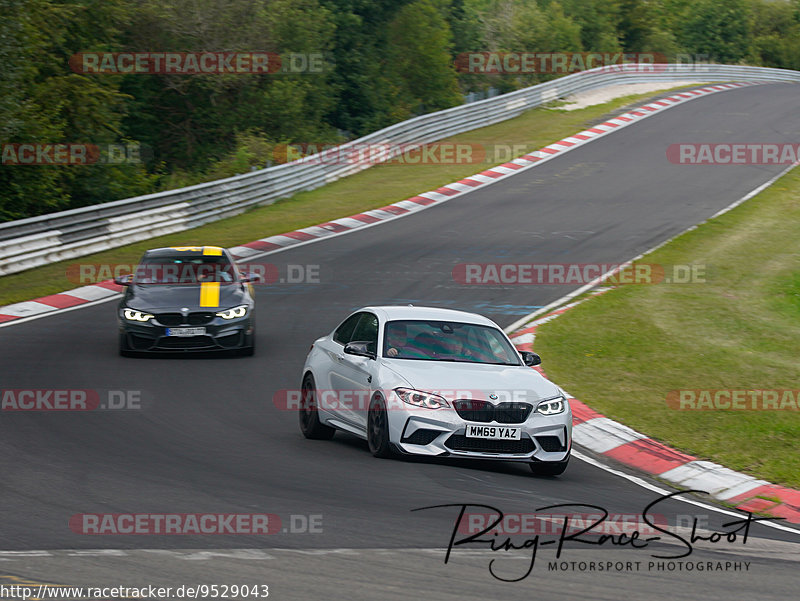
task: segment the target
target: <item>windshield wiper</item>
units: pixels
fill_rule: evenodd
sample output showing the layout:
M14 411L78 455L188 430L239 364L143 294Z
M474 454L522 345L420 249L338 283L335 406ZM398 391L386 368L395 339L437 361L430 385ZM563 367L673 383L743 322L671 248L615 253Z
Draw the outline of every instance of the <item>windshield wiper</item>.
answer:
M495 365L516 366L520 365L518 363L498 362L478 362L482 364Z

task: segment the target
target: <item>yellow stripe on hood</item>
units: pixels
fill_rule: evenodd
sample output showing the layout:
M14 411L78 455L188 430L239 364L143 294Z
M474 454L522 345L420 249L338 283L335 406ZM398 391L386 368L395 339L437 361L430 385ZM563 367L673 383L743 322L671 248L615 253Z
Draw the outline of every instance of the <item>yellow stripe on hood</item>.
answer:
M202 282L200 290L200 307L219 307L220 287L220 282Z
M203 249L203 255L218 256L222 256L222 248L218 247L210 246L204 246Z

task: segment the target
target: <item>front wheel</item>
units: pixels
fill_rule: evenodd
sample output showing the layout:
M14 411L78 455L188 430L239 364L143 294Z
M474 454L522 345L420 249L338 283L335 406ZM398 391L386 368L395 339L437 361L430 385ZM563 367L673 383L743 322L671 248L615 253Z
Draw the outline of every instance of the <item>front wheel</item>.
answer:
M248 347L242 347L235 353L239 356L250 357L254 356L255 352L255 346L250 346Z
M119 355L123 357L130 357L135 356L131 350L128 345L127 341L127 337L125 333L121 333L119 336Z
M313 378L310 374L303 379L302 390L302 397L301 406L299 412L299 418L300 428L304 436L309 439L328 440L332 438L335 433L335 429L324 424L320 421L318 411L316 397L316 391Z
M388 458L393 455L392 448L389 438L389 433L388 416L385 403L380 397L376 397L369 406L368 417L367 437L369 449L373 456L380 458Z
M562 474L567 468L569 461L569 455L567 458L562 461L556 462L533 462L529 464L531 470L534 475L541 476L556 476Z

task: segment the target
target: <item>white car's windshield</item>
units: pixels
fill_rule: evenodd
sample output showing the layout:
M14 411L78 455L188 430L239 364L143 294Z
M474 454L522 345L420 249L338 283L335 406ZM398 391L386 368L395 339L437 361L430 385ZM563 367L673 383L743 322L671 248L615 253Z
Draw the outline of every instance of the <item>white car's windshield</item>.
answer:
M468 323L418 320L398 320L387 322L384 333L383 356L387 358L509 365L520 365L518 354L499 330L492 327Z

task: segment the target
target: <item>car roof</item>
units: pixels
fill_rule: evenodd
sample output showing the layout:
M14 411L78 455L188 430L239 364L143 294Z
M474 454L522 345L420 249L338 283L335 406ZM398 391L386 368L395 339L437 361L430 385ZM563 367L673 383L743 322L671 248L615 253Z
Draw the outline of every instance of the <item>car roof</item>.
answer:
M388 305L386 306L374 306L364 307L359 311L371 311L379 315L384 321L405 320L428 320L461 322L498 327L495 323L487 318L477 314L458 310L432 307L401 305Z
M223 248L216 246L186 246L182 247L166 247L147 250L144 255L149 258L154 257L159 257L170 256L168 257L181 256L193 257L202 256L227 256L228 253Z

